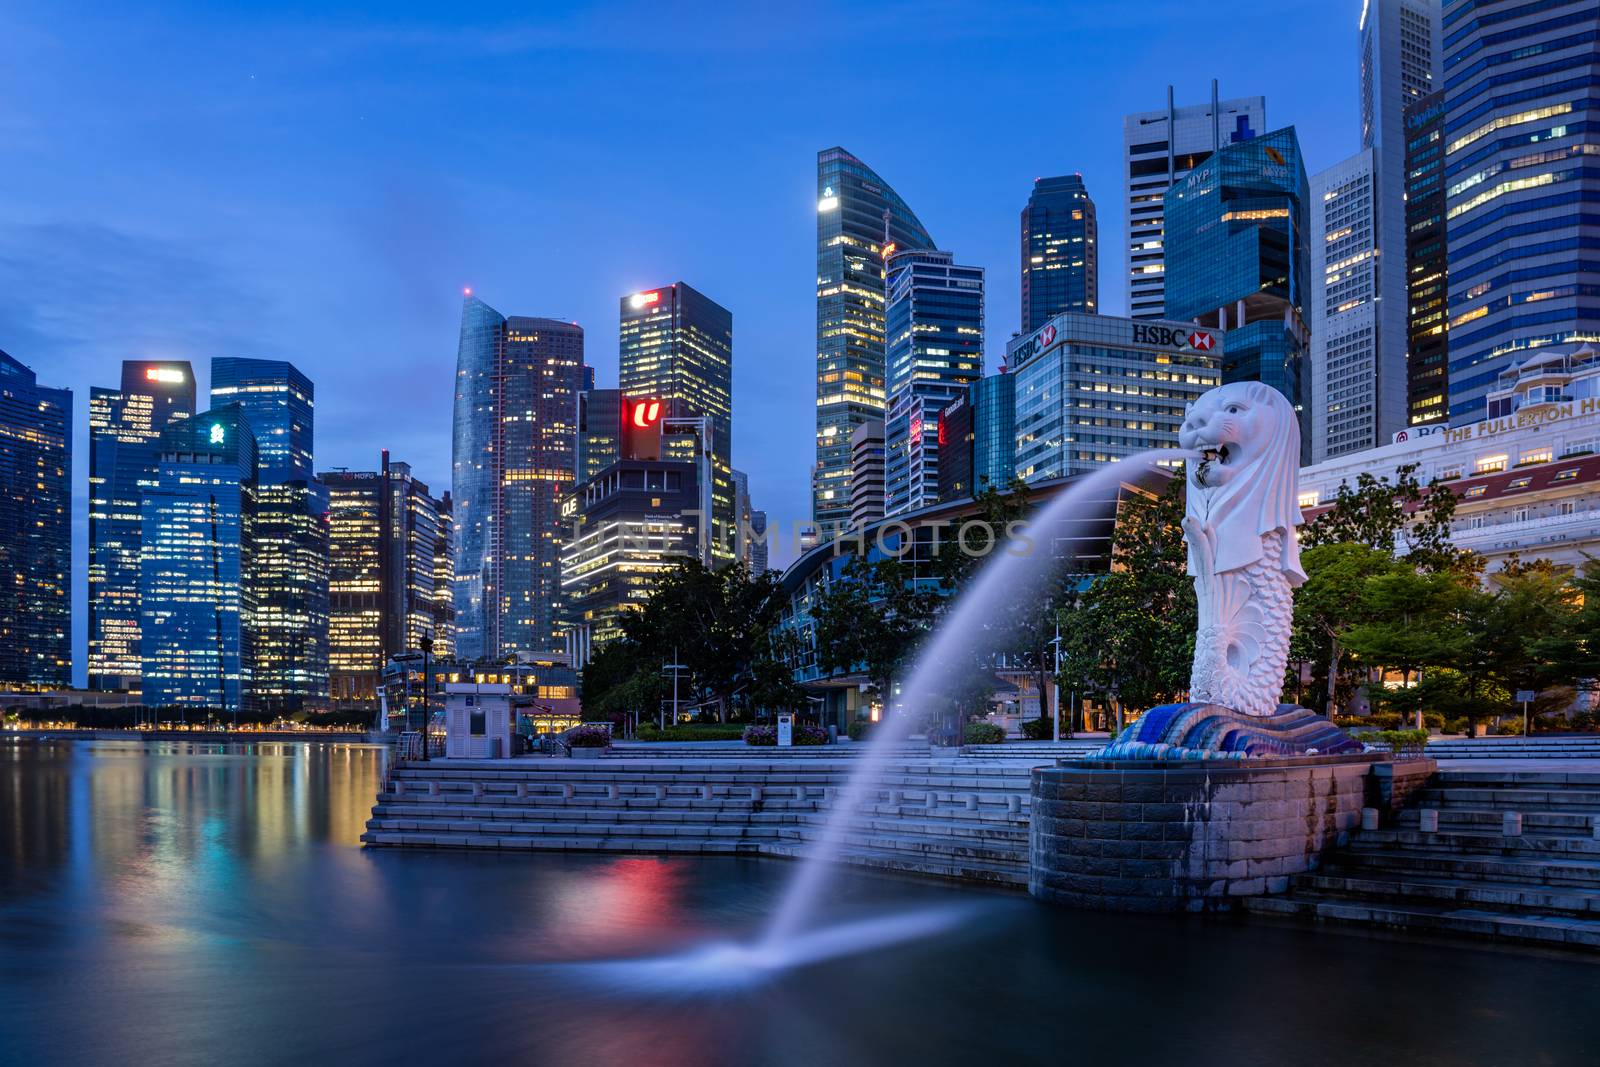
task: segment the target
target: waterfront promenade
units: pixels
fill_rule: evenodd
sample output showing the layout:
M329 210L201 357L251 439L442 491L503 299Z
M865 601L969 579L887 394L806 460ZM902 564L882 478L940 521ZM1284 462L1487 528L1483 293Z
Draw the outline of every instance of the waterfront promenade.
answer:
M1259 914L1600 949L1600 738L1447 740L1430 747L1438 769L1397 814L1345 837L1312 872L1293 878L1287 895L1255 897L1248 907ZM847 744L775 751L728 743L619 744L598 759L406 760L392 767L361 838L369 847L798 857L815 841L862 748ZM844 863L909 875L1025 890L1028 883L1032 769L1090 755L1105 742L1096 738L1058 743L1017 743L943 752L912 743L899 747L858 809L839 858Z

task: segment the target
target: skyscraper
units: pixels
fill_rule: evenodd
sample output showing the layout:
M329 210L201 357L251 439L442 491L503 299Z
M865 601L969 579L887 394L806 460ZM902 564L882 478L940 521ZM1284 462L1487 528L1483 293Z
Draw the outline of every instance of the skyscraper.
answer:
M1311 459L1312 463L1385 443L1398 426L1394 407L1402 408L1405 394L1404 353L1395 335L1383 331L1391 325L1385 312L1400 305L1385 305L1379 300L1380 260L1376 242L1378 190L1375 151L1369 148L1313 177L1310 187L1312 242L1312 313L1308 400L1311 429Z
M1168 191L1165 202L1167 273L1165 300L1169 319L1187 321L1225 333L1222 382L1261 381L1277 388L1292 402L1301 417L1303 462L1309 460L1311 431L1306 414L1303 375L1309 340L1303 312L1309 289L1308 207L1309 187L1295 130L1290 127L1223 147ZM1020 440L1023 400L1019 395L1018 410Z
M620 437L622 392L618 389L591 389L582 392L579 397L578 456L575 469L578 482L587 481L621 458Z
M140 642L143 704L156 708L180 707L186 711L254 712L259 708L252 688L255 651L255 588L251 580L256 510L256 447L249 420L239 405L233 403L169 425L158 441L160 458L154 483L141 496Z
M1395 188L1403 188L1404 110L1411 102L1433 91L1441 55L1440 0L1363 0L1360 24L1360 116L1362 148L1396 149L1393 163L1384 162L1380 181Z
M453 500L459 549L455 583L457 658L499 660L519 652L542 655L561 651L560 551L565 535L559 504L574 482L577 445L578 396L583 382L583 331L577 324L548 318L505 317L469 293L465 295L458 351L453 424Z
M1166 268L1164 198L1168 189L1223 145L1250 138L1266 127L1264 97L1254 97L1217 101L1214 81L1211 104L1175 108L1172 86L1167 88L1167 106L1160 110L1127 115L1124 119L1124 145L1127 181L1127 209L1124 247L1127 251L1128 313L1133 318L1176 318L1164 302Z
M754 511L749 489L748 475L744 471L733 470L732 475L735 503L734 507L735 525L733 544L736 560L753 569L753 554L757 547L752 537L753 529L752 524ZM764 540L760 546L764 556L765 548Z
M421 650L423 637L433 636L435 656L446 659L453 644L449 549L449 502L433 498L427 485L414 477L408 463L392 462L385 450L378 471L332 471L318 475L329 493L330 571L330 681L333 701L366 704L374 701L384 665L391 656Z
M39 386L34 371L0 350L0 576L0 684L8 688L66 688L71 681L71 485L72 391Z
M888 258L886 327L889 404L885 428L885 515L923 507L938 501L938 414L982 375L984 327L984 269L955 264L951 253L907 248L893 253Z
M154 480L159 464L159 436L171 423L195 414L197 387L188 361L123 361L120 389L91 388L89 405L90 453L88 535L88 684L95 690L137 690L140 684L139 601L141 538L140 499L143 488Z
M217 357L212 359L210 403L214 409L235 402L248 420L258 443L260 482L267 483L312 479L313 475L313 423L314 387L310 380L288 361Z
M1528 359L1531 349L1553 344L1600 341L1600 286L1595 249L1600 246L1600 216L1588 209L1600 196L1600 169L1587 159L1600 149L1600 133L1590 119L1600 8L1591 2L1548 2L1484 11L1481 3L1452 0L1443 14L1449 333L1449 419L1453 426L1482 419L1499 375Z
M973 471L971 491L977 493L989 488L1005 491L1015 477L1016 437L1016 377L1003 365L998 373L986 376L973 384L968 391L968 400L973 412Z
M1056 314L1068 311L1094 313L1098 310L1098 256L1096 211L1080 174L1036 179L1032 193L1021 214L1021 331L1030 334Z
M1406 108L1406 206L1408 426L1446 422L1448 393L1447 356L1448 337L1447 268L1444 180L1444 93L1435 92L1414 102Z
M326 487L312 478L257 483L255 518L250 533L252 548L244 581L253 587L251 628L254 636L250 681L254 704L260 711L281 715L326 708L329 695L329 559L328 496Z
M851 434L851 483L849 496L851 503L849 525L853 528L861 528L883 517L885 502L885 443L883 422L875 419L860 423Z
M704 417L712 419L714 557L729 561L733 555L735 506L731 461L732 313L681 281L661 288L640 291L620 298L619 386L622 396L665 400L664 414L669 417ZM674 446L684 442L669 442L665 458L692 459L692 454Z
M938 247L907 204L870 167L839 146L818 153L816 463L813 471L812 516L823 539L850 521L850 435L862 422L885 417L884 267L888 252L895 248L932 249Z
M243 580L249 588L251 643L249 688L255 708L279 715L324 707L328 696L328 570L327 493L313 478L314 426L314 384L288 361L221 357L212 359L211 406L214 411L235 404L248 422L256 443L256 487L249 539L252 554Z
M764 510L757 509L750 512L750 538L749 565L751 577L758 577L769 570L769 560L770 546L767 539L768 529L768 517Z
M1406 133L1403 119L1406 105L1431 91L1438 40L1437 0L1367 0L1360 19L1361 151L1312 178L1312 343L1306 399L1311 416L1310 449L1313 462L1386 443L1407 421Z

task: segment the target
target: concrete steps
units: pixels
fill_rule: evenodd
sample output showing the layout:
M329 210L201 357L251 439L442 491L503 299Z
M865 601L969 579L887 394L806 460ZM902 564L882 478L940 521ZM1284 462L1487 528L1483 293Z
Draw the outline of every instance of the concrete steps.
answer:
M1394 878L1382 878L1359 874L1342 874L1324 871L1306 875L1302 884L1326 897L1354 900L1381 901L1390 899L1398 888L1410 902L1473 908L1515 908L1519 914L1539 914L1600 919L1600 889L1565 888L1544 886L1532 887L1523 882L1465 881L1456 878L1410 875Z
M1321 869L1294 877L1286 896L1254 898L1246 903L1252 912L1405 930L1423 930L1590 950L1600 949L1600 842L1594 829L1600 817L1600 770L1533 771L1523 767L1440 770L1390 827L1359 832L1348 847L1325 855ZM1421 830L1421 812L1430 808L1438 813L1438 831ZM1521 833L1505 833L1506 813L1521 815Z
M1536 735L1531 738L1505 737L1467 738L1435 740L1428 743L1425 754L1438 760L1482 759L1600 759L1600 735L1563 736L1559 735Z
M1430 930L1458 936L1503 940L1573 948L1586 951L1600 950L1600 921L1507 912L1499 908L1482 909L1460 908L1412 903L1375 903L1346 901L1335 899L1312 899L1293 894L1287 897L1252 898L1247 906L1254 912L1333 922L1376 926L1403 931Z
M362 839L368 846L662 853L736 853L794 857L804 855L817 841L856 764L850 759L742 757L706 759L697 745L692 758L622 758L611 760L438 761L402 764L392 772L388 790L378 797ZM925 752L894 759L872 781L843 840L839 861L907 873L1025 888L1027 880L1029 761L929 758Z

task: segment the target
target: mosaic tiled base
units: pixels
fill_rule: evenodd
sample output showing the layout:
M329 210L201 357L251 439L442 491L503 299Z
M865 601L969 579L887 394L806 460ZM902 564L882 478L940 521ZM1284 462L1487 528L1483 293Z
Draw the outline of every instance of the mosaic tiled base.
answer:
M1093 758L1101 760L1187 761L1360 753L1364 746L1326 718L1296 705L1280 705L1275 716L1247 716L1217 704L1185 703L1160 706L1150 710Z

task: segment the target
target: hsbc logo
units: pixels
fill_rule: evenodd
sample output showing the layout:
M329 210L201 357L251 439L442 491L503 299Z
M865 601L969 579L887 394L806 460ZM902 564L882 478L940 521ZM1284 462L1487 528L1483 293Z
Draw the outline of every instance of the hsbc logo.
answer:
M1133 326L1133 343L1181 350L1210 351L1215 348L1215 336L1199 329L1186 333L1180 329L1137 321Z
M1019 346L1008 350L1008 360L1015 369L1054 344L1057 337L1057 330L1053 323L1043 327Z

